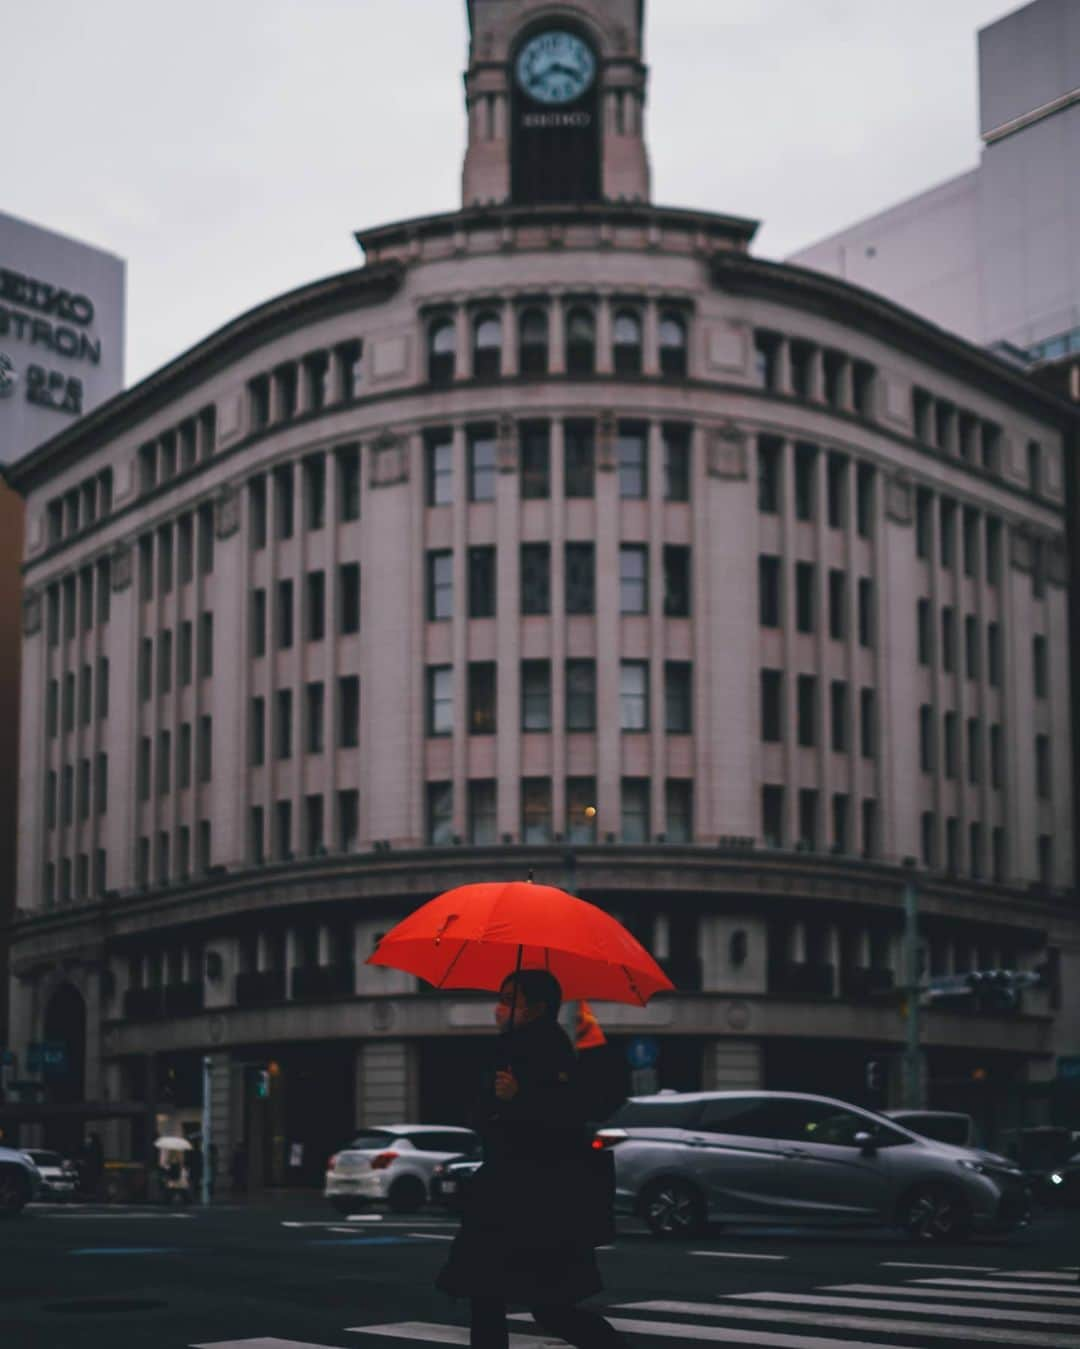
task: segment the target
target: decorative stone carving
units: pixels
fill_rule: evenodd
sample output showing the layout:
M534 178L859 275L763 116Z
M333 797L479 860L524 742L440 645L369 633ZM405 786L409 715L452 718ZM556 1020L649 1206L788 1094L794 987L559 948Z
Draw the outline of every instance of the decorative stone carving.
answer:
M389 431L384 431L378 435L372 443L370 457L370 487L375 488L384 487L407 481L409 476L407 441Z
M383 1001L375 1001L372 1006L372 1026L377 1031L388 1031L392 1029L396 1020L396 1010L393 1002Z
M1060 538L1051 539L1047 552L1047 565L1046 578L1049 583L1056 586L1065 586L1068 582L1068 562L1064 539Z
M240 529L240 495L234 487L227 485L221 488L215 502L215 534L218 540L228 539Z
M508 415L502 415L498 421L496 458L498 472L503 473L515 473L518 468L518 440L515 419Z
M23 598L23 621L22 628L24 636L32 636L39 632L41 627L41 597L39 591L25 591Z
M752 1013L748 1003L741 1001L734 1001L728 1005L725 1019L729 1029L739 1031L746 1030L751 1023Z
M616 467L617 418L613 411L607 410L601 413L597 421L596 444L596 465L598 470L613 471Z
M905 525L911 525L913 521L913 496L911 480L901 473L897 473L890 476L887 481L885 506L887 518L893 522Z
M1018 528L1010 531L1010 563L1015 569L1027 572L1031 571L1033 563L1033 556L1032 537L1025 531Z
M132 550L130 544L120 543L114 548L111 557L111 584L113 592L120 592L129 588L132 583Z
M709 430L707 438L707 472L710 477L729 480L744 480L748 473L748 460L746 436L733 421L729 421Z

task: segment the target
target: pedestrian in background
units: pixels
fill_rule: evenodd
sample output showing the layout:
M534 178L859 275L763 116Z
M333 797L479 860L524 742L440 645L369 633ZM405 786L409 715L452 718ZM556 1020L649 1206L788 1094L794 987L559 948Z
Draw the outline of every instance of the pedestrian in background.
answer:
M200 1139L196 1137L191 1140L192 1148L187 1157L187 1167L192 1198L195 1202L201 1202L202 1194L201 1195L204 1160Z
M499 1034L491 1067L470 1120L484 1141L484 1164L465 1191L461 1227L435 1285L452 1296L470 1298L471 1349L507 1349L506 1302L525 1304L541 1329L583 1349L619 1349L627 1343L597 1312L576 1306L579 1301L603 1289L594 1247L611 1239L611 1194L596 1178L572 1046L557 1020L562 997L559 983L548 971L527 969L505 979L494 1013Z

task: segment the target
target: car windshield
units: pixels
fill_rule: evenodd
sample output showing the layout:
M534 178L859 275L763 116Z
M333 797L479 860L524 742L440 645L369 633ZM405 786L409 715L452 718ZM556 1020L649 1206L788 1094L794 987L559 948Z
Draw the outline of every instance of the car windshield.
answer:
M605 1123L605 1127L629 1128L633 1127L688 1128L693 1126L701 1111L701 1102L697 1100L658 1100L630 1099L623 1103Z
M28 1154L37 1166L54 1167L61 1167L63 1163L62 1157L58 1154L54 1152L31 1150Z
M970 1137L970 1126L967 1117L947 1115L931 1116L920 1117L897 1117L895 1122L922 1136L951 1145L968 1146Z

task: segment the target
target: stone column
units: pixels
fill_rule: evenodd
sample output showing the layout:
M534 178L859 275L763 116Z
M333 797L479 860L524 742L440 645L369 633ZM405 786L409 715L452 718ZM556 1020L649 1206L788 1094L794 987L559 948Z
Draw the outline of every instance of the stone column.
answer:
M502 349L501 368L503 377L513 377L519 373L518 329L517 312L512 299L506 298L503 303L501 311L502 335Z
M651 295L644 306L643 345L643 374L655 376L660 374L660 350L659 331L660 323L659 298Z
M776 354L776 392L790 396L793 392L791 366L790 345L789 338L782 337L778 339Z
M291 1000L292 996L293 971L299 964L299 933L295 927L289 927L286 932L285 951L285 994L286 1000Z
M601 295L595 304L595 367L597 374L611 374L613 370L613 324L612 303L609 295Z
M462 304L457 306L454 313L456 345L455 362L455 372L457 380L464 380L472 377L472 345L471 316L466 306Z

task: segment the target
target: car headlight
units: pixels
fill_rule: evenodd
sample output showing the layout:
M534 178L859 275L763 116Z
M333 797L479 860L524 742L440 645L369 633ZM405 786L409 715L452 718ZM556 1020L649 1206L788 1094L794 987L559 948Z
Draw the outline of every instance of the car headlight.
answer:
M1053 1172L1049 1178L1051 1183L1055 1185L1060 1185L1064 1183L1064 1179L1063 1175L1057 1172Z
M988 1174L988 1168L982 1163L967 1159L958 1159L958 1165L966 1169L974 1171L981 1174Z

